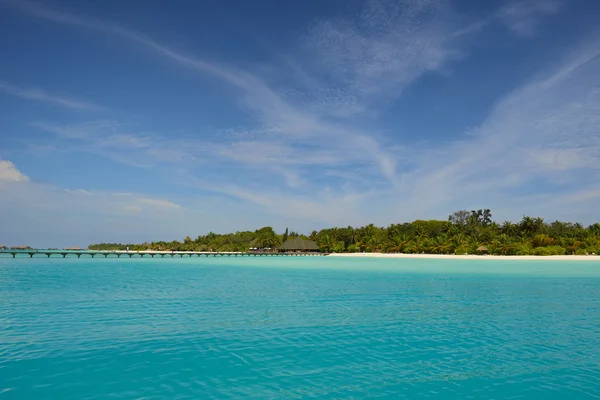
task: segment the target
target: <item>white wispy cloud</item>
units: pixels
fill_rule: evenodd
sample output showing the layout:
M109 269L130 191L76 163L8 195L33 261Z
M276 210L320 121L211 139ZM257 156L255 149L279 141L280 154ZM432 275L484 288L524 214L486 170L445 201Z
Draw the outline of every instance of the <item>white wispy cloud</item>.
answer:
M137 201L142 204L151 206L156 208L167 209L180 209L181 205L172 202L167 200L162 199L148 198L141 198Z
M88 190L82 189L65 189L65 192L70 194L82 196L91 196L92 194L93 193Z
M5 160L0 159L0 181L13 182L25 182L29 181L29 177L20 172L16 167L11 161Z
M272 216L276 216L280 226L289 221L294 221L299 228L341 224L347 223L348 219L359 222L366 222L366 215L360 211L361 203L373 197L375 192L367 191L361 193L355 192L347 192L343 190L334 190L327 188L307 193L290 195L289 191L284 191L275 187L258 189L251 187L238 185L227 182L207 182L189 176L187 182L198 188L228 195L260 206ZM244 214L245 205L240 205L238 212Z
M454 209L489 207L499 210L499 217L514 218L513 211L557 213L550 205L578 203L577 211L590 210L596 198L600 155L599 121L599 80L598 43L588 43L565 57L564 61L509 93L495 104L481 125L467 132L458 140L406 146L390 135L366 128L389 101L401 96L405 89L429 73L444 72L465 55L461 40L484 29L493 21L501 20L516 36L534 35L542 17L557 13L563 2L534 0L506 3L497 13L465 26L456 24L455 12L448 1L438 0L408 1L371 1L361 14L348 18L315 21L297 48L282 56L283 62L265 69L248 67L245 71L224 63L210 62L172 48L139 33L111 23L61 12L27 2L13 3L30 14L59 23L119 36L153 54L190 70L217 78L238 90L239 104L255 118L255 126L237 128L215 140L186 139L169 138L153 133L141 133L113 121L96 121L67 125L36 122L36 126L67 142L76 151L95 151L134 166L177 165L182 183L242 200L227 209L237 215L247 215L249 207L279 218L299 218L306 225L378 222L434 217L443 218ZM138 196L137 200L125 199L118 207L132 214L141 214L145 206L158 206L183 215L190 210L168 200L156 200ZM518 193L539 184L536 196Z
M192 161L200 154L208 153L209 145L196 141L170 138L150 133L130 131L131 127L115 121L105 119L72 124L61 124L42 122L34 122L30 125L55 135L52 142L56 144L58 139L63 146L55 146L54 151L69 152L88 152L111 158L118 162L129 165L146 168L162 164L179 164ZM40 142L34 145L39 146Z
M452 20L453 12L448 1L438 0L428 0L418 1L403 0L399 1L369 1L364 11L354 19L325 20L314 25L310 31L306 46L317 54L315 58L329 72L328 79L335 81L339 86L331 89L334 104L337 98L342 98L341 104L349 104L351 108L365 109L365 102L400 96L404 88L414 82L424 74L444 68L447 63L460 57L461 53L458 44L450 33L456 28Z
M516 35L525 37L535 35L537 32L540 22L543 17L558 13L565 3L563 0L507 0L498 12L496 16L505 24L508 29Z
M43 90L38 88L23 88L0 81L0 92L2 92L25 99L39 101L53 104L69 108L92 110L98 110L100 107L91 103L80 100L73 99L50 94Z
M0 181L0 242L9 245L25 244L41 247L45 246L56 247L68 245L86 246L91 243L114 242L128 243L145 241L182 239L186 236L208 231L224 232L255 229L265 223L283 229L283 221L278 225L273 217L251 203L243 204L218 196L205 195L200 200L186 199L185 206L175 199L155 197L145 193L118 193L96 190L83 190L64 188L32 181L18 182Z
M519 192L535 189L539 201L572 196L573 192L592 190L600 184L600 100L600 95L593 87L600 83L600 41L586 40L560 63L498 101L482 125L470 131L468 136L439 150L431 149L417 154L415 161L420 167L416 172L407 175L406 182L413 182L413 199L409 204L416 209L423 207L432 209L441 206L447 209L449 204L497 204L498 208L515 209L511 204L536 212L537 203L521 203L530 196ZM591 204L587 204L588 216L592 213Z
M347 73L337 72L339 87L327 87L322 80L309 77L306 81L315 83L320 89L311 93L311 87L300 88L303 93L309 92L309 101L289 94L288 88L281 88L255 73L230 66L206 61L165 46L142 34L111 23L66 13L25 1L10 1L11 4L35 16L60 23L99 31L123 37L140 46L187 68L216 77L239 89L242 103L257 118L259 138L286 149L294 146L293 153L302 152L306 164L314 152L314 143L319 142L322 149L334 148L342 153L348 162L368 163L377 168L380 174L391 182L396 182L396 167L394 158L372 132L365 132L336 119L367 108L372 99L398 95L404 87L427 72L442 68L446 62L456 57L457 53L447 38L450 25L446 20L449 9L445 1L428 1L423 2L405 1L400 2L372 1L363 14L357 17L358 24L353 28L350 20L324 21L315 25L307 36L306 49L319 55L328 55L323 65L313 65L310 69L329 68L347 68ZM247 156L243 159L226 148L219 151L223 156L232 155L234 160L254 164L260 163L260 157ZM301 182L302 169L288 170L281 172L291 184ZM301 73L311 73L315 71L303 72L298 59L288 63ZM318 165L324 157L311 157ZM277 74L290 74L290 70L285 68ZM243 141L229 146L246 146ZM302 151L308 144L311 151Z

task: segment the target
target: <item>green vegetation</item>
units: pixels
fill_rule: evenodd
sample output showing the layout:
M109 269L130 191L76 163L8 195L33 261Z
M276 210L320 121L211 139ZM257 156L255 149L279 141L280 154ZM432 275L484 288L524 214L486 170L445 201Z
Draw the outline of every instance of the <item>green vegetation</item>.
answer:
M265 227L252 232L239 232L227 234L208 233L193 239L188 236L182 241L145 243L141 244L111 244L103 243L88 246L90 250L139 250L206 251L247 251L250 247L265 248L277 248L283 241L299 236L316 241L323 252L373 252L451 254L475 254L483 252L498 255L571 255L600 254L600 224L596 223L586 228L580 224L556 221L551 223L545 223L543 219L526 216L518 223L507 221L500 224L493 221L491 211L486 209L470 211L462 210L450 215L448 221L430 220L418 220L411 223L393 224L384 228L370 224L362 227L330 228L312 232L308 237L294 232L277 233L270 227Z

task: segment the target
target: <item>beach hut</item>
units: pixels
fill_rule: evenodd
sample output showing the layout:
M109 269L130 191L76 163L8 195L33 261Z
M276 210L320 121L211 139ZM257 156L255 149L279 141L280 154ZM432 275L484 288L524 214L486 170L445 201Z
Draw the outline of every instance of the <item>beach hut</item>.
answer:
M476 249L476 250L478 254L487 254L489 250L488 249L488 248L484 246L481 246Z
M284 252L318 252L319 248L316 242L309 240L297 237L292 239L288 240L279 247L279 251Z

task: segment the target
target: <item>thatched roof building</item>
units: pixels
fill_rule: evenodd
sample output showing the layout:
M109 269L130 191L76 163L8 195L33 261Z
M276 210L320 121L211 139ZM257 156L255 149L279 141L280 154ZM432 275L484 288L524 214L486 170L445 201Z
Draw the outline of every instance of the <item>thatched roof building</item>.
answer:
M320 250L316 242L297 237L292 239L288 240L279 247L279 251L297 251L312 252L316 252Z
M487 253L489 251L487 247L483 246L481 246L476 249L476 250L478 253L483 254Z

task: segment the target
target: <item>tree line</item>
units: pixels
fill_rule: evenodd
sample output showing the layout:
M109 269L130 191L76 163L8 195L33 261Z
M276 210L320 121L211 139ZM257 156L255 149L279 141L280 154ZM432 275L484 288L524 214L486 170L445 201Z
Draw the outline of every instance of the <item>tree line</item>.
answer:
M299 237L315 241L322 252L364 252L450 254L468 254L487 253L497 255L573 255L600 254L600 222L586 227L579 223L556 221L549 223L538 217L525 216L517 223L506 221L499 223L492 220L492 214L489 209L456 211L446 220L417 220L412 222L393 224L386 227L379 227L371 224L360 227L336 227L313 231L308 236L287 230L281 234L276 233L272 227L264 227L254 231L247 231L224 234L209 233L195 238L187 237L182 241L165 241L130 244L103 243L90 245L89 250L133 250L208 251L246 251L252 248L275 249L288 239Z

